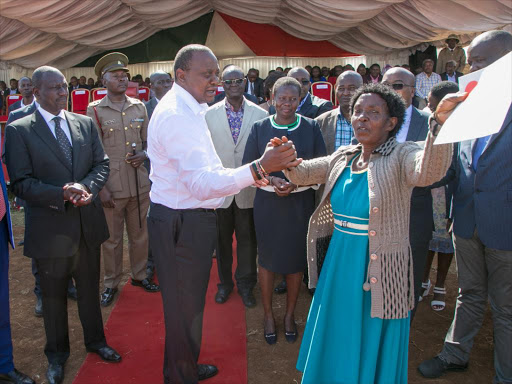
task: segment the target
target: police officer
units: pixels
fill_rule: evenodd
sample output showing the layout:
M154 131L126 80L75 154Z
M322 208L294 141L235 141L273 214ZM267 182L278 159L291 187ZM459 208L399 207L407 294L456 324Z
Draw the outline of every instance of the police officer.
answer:
M123 234L125 221L129 245L129 255L131 266L131 284L142 287L149 292L156 292L161 289L146 276L146 267L148 252L148 239L146 217L150 202L149 198L150 184L147 170L142 164L147 159L146 146L148 119L146 109L142 101L126 96L128 81L128 59L123 53L109 53L96 62L95 71L96 75L101 78L108 94L102 99L89 104L87 113L96 123L106 152L110 159L110 176L100 195L109 227L110 237L102 246L105 273L104 278L104 291L101 296L101 306L109 306L112 302L122 275L123 247Z

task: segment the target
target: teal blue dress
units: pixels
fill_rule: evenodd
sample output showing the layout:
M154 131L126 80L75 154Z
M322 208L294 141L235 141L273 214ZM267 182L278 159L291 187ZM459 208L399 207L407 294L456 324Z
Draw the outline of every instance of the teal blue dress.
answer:
M310 310L298 358L297 369L303 372L302 384L407 384L408 347L410 323L409 318L397 319L371 318L371 293L362 289L365 282L369 255L368 230L358 230L335 225L335 229L330 243ZM335 219L356 224L369 224L369 201L367 172L354 172L348 165L339 178L331 194L331 204Z

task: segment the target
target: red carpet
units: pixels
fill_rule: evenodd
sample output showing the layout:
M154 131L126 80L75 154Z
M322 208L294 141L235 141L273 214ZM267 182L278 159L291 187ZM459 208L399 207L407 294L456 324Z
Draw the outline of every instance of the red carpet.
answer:
M122 290L121 295L106 324L105 331L108 343L122 355L123 361L118 364L106 363L94 354L89 353L72 384L163 384L162 366L163 368L164 329L162 303L160 294L150 294L127 283ZM232 294L226 304L218 305L213 301L217 289L218 277L216 263L214 258L207 295L203 329L203 337L202 350L199 362L214 364L219 368L219 375L202 382L206 384L247 384L247 363L245 310L239 294Z

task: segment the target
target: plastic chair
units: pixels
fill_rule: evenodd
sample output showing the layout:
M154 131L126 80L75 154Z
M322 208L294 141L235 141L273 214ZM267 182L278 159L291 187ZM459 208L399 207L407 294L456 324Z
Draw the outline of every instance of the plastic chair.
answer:
M92 101L100 100L101 99L107 95L107 89L105 88L95 88L91 90L91 95Z
M326 100L332 102L332 97L333 87L331 83L326 81L320 81L312 84L311 88L311 92L313 95Z
M9 110L11 105L21 100L22 99L22 95L20 94L15 94L11 95L7 95L6 97L7 113L7 117L9 114Z
M85 115L90 98L90 91L87 89L76 89L71 92L71 112Z
M141 101L145 101L145 102L149 101L150 97L150 89L147 87L143 86L138 88L138 97Z

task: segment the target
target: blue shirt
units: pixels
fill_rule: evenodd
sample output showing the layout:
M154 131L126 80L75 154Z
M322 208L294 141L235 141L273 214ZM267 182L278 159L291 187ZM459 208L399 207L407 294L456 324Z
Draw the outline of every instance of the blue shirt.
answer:
M476 171L477 169L477 165L478 161L487 145L491 136L492 135L487 135L489 136L482 137L478 139L477 140L474 151L472 163L473 170Z

